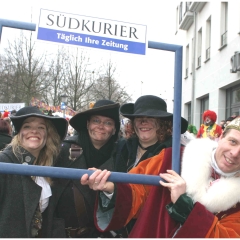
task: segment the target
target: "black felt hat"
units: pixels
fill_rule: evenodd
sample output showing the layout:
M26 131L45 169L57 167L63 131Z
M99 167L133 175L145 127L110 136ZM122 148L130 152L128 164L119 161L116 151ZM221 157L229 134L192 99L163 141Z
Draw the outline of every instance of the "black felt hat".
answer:
M44 118L50 120L55 127L62 141L65 137L68 129L68 124L67 120L61 117L50 116L46 115L37 108L38 107L32 106L27 106L29 107L24 107L18 110L15 115L11 115L10 118L14 126L16 132L17 134L20 130L24 120L29 117L39 117Z
M89 119L91 115L99 115L103 116L108 117L114 120L116 129L115 138L119 137L118 136L118 133L120 129L120 125L119 108L120 107L119 103L116 103L110 100L99 100L94 104L93 108L87 110L82 112L77 113L75 116L71 118L69 122L72 127L77 131L79 132L84 129L87 129L87 122Z
M167 106L165 101L159 97L151 95L146 95L138 98L135 103L130 103L124 104L120 107L120 111L121 115L130 119L132 119L136 117L147 117L160 118L173 119L173 114L168 112L167 111ZM188 121L185 119L181 117L181 133L182 133L186 132L188 125Z

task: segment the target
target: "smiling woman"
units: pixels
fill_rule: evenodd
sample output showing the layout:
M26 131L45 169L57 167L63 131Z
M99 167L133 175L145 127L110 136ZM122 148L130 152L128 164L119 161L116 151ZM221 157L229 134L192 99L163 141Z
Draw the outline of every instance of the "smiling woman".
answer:
M0 237L21 238L27 238L41 236L41 231L47 219L42 214L47 208L49 203L49 199L52 195L50 178L37 176L37 177L14 175L2 175L0 177L0 202L1 206L0 219ZM37 107L24 107L17 112L15 116L10 117L15 128L16 134L13 138L12 142L0 153L0 162L16 164L51 166L59 153L61 140L63 140L67 132L68 122L63 118L44 115Z

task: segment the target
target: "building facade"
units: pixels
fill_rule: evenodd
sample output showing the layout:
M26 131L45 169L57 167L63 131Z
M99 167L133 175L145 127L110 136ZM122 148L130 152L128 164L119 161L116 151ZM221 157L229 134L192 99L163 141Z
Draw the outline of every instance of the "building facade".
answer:
M213 1L209 2L180 2L176 9L176 37L184 35L184 40L182 41L183 49L182 104L182 112L184 117L188 119L189 123L193 124L199 129L202 119L202 114L205 110L209 109L216 112L218 117L217 120L218 123L232 115L240 115L240 1L232 1L226 2Z

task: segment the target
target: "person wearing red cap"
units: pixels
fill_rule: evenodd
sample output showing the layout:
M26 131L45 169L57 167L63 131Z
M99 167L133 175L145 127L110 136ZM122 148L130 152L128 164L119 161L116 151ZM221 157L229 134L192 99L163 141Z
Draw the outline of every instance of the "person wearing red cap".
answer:
M203 114L203 122L204 122L201 126L197 134L197 138L205 138L207 137L213 140L218 140L218 139L222 133L222 129L221 126L216 123L217 116L215 112L210 110L206 110Z

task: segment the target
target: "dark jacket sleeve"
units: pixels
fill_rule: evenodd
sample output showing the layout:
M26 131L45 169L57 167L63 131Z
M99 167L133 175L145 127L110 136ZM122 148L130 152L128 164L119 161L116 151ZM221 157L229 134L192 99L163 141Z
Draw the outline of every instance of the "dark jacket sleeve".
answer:
M185 222L188 216L191 212L193 208L193 203L192 199L185 194L182 194L175 203L176 204L171 203L166 206L168 212L171 217L178 222L180 222L182 225Z

